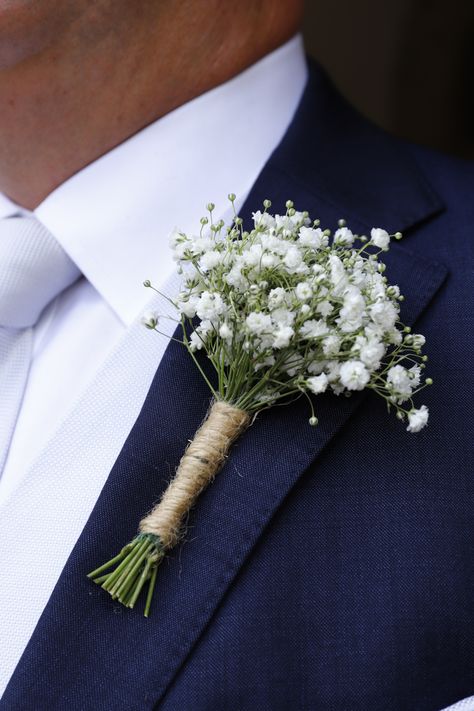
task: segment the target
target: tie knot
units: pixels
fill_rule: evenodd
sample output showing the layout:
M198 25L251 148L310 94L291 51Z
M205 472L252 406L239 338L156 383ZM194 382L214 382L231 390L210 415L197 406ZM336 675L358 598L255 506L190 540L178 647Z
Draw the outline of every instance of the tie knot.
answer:
M57 241L36 218L29 217L12 217L0 220L0 326L11 328L26 328L35 324L44 308L60 293L80 277L80 272Z

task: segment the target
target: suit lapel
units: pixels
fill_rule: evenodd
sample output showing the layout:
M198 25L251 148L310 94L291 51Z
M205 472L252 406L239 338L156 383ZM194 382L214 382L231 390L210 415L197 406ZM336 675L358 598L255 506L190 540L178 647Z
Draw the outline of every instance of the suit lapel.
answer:
M113 604L108 596L86 579L86 573L108 558L134 535L139 518L160 495L172 475L186 445L203 418L210 396L184 348L172 342L166 351L138 419L129 436L10 683L3 699L7 709L44 708L114 708L151 709L162 697L272 517L296 482L348 420L364 396L349 398L319 397L316 403L320 427L308 427L305 402L264 412L234 447L231 457L191 513L186 541L160 568L152 616L149 620ZM309 209L331 227L339 217L345 217L360 230L376 225L406 229L440 211L441 203L411 161L378 132L360 120L333 95L324 78L313 68L306 93L289 131L257 181L241 213L246 217L268 196L278 209L290 197L300 209ZM427 306L446 276L444 267L396 245L387 260L389 277L405 293L404 319L412 324Z

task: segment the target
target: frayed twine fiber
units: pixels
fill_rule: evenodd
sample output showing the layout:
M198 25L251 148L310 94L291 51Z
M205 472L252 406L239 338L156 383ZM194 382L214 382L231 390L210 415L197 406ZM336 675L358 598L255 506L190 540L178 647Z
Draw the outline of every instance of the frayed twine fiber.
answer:
M193 505L199 495L213 479L221 466L233 442L250 425L250 417L248 413L221 401L216 401L212 405L205 420L188 446L174 477L164 493L159 503L139 524L140 533L158 536L164 548L171 548L176 544L179 538L183 519Z

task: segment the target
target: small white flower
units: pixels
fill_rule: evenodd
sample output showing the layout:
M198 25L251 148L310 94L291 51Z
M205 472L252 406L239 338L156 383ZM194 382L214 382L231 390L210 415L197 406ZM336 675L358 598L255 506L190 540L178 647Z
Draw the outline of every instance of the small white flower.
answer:
M344 387L340 380L340 369L341 367L339 363L334 361L329 364L327 371L328 379L332 390L334 394L339 395L344 391Z
M315 394L319 394L325 392L328 386L329 381L327 376L324 372L319 375L307 378L306 382L310 390Z
M168 238L169 246L174 250L178 244L188 241L188 237L181 231L176 227L170 233Z
M340 349L341 343L341 338L335 334L331 334L326 337L323 341L323 351L326 356L334 356L338 354Z
M323 247L327 246L328 242L328 238L320 228L313 228L302 226L299 231L299 237L298 241L301 246L309 247L315 250L321 249Z
M420 385L421 379L421 369L418 365L414 365L408 371L410 375L412 388L415 389Z
M333 383L339 380L340 376L340 370L341 366L338 362L334 361L330 361L327 365L327 374L329 382Z
M272 311L272 315L271 316L273 323L279 327L282 326L290 326L294 323L295 315L292 311L284 308L279 308Z
M408 414L409 425L406 430L412 433L417 433L427 425L429 417L429 412L428 408L424 404L418 409L412 409Z
M306 216L303 212L297 211L295 211L290 217L290 218L294 225L298 225L298 224L302 223L307 226L311 223L311 221L308 216L306 213Z
M260 266L262 258L263 252L263 247L259 244L253 244L243 252L242 257L243 263L247 266Z
M420 334L412 334L412 344L415 350L421 349L425 344L426 340L424 336Z
M363 321L361 316L352 319L348 319L338 318L336 321L340 329L344 333L353 333L357 332L361 329Z
M351 230L346 227L342 227L337 230L334 235L334 240L335 244L350 247L353 245L355 239L353 234Z
M216 267L222 262L223 256L219 251L215 250L210 250L212 251L205 252L200 259L199 263L201 271L206 272Z
M358 288L354 286L350 286L346 291L344 297L344 302L343 307L340 312L340 319L346 321L351 321L360 318L364 313L366 306L365 300Z
M277 230L281 230L283 234L290 234L294 230L295 226L290 216L282 215L275 215L275 221Z
M225 312L225 305L220 293L212 293L205 290L201 295L196 309L196 313L199 318L203 320L208 320L212 321L217 319L222 314Z
M288 269L292 271L297 269L301 266L303 259L300 250L294 246L290 246L287 251L284 257L284 263Z
M265 253L262 255L261 262L261 266L264 268L271 268L277 265L279 260L278 259L276 255L271 253Z
M275 227L275 221L274 217L266 212L262 213L261 211L254 212L252 215L255 227L264 227L268 229Z
M185 255L188 250L189 252L189 244L186 242L178 242L175 246L173 250L173 261L179 262L185 259Z
M377 247L385 251L388 249L390 242L390 237L387 231L383 229L379 228L373 228L371 231L371 242Z
M275 357L272 355L270 355L261 360L257 361L254 366L254 368L255 372L256 372L261 369L267 367L269 367L275 364Z
M235 288L240 290L244 290L247 284L247 280L242 274L241 270L242 266L241 264L234 264L230 270L224 278L228 285Z
M291 340L294 335L294 330L289 326L282 326L277 329L273 341L273 348L279 349L288 347Z
M387 374L387 384L396 396L405 399L409 398L411 396L413 387L413 381L408 370L399 364L390 368Z
M313 292L311 285L307 282L301 282L296 285L295 291L296 297L301 301L305 301L309 300L312 296Z
M270 310L275 309L282 305L285 301L286 294L285 289L281 287L278 287L270 290L268 298L268 306Z
M385 354L386 349L383 343L375 339L368 339L360 349L359 356L362 362L371 370L379 368L382 359Z
M334 308L332 304L329 301L325 300L321 302L320 302L316 308L316 311L321 314L324 318L326 318L333 312Z
M401 332L395 327L393 327L393 328L385 332L385 335L388 341L388 343L395 345L399 345L403 340L403 336Z
M367 276L366 281L366 286L371 300L376 301L385 299L386 295L386 286L383 280L383 276L379 273L375 273Z
M335 296L342 295L347 284L347 275L343 264L339 257L332 253L329 257L330 277L333 288L333 292Z
M189 246L194 256L198 256L203 254L214 249L215 245L213 239L209 236L203 236L201 237L196 237L191 240Z
M255 334L260 335L271 330L272 326L272 320L270 316L259 312L251 312L247 317L245 321L247 327L250 332Z
M260 233L255 239L260 242L264 250L277 253L283 252L286 250L287 244L284 240L277 236L272 231L270 232Z
M386 330L390 330L395 325L398 315L396 307L389 301L378 301L372 305L369 310L371 317L376 324L382 326Z
M328 327L325 321L321 320L315 320L311 319L304 322L300 329L300 334L305 338L313 339L327 334L329 331Z
M207 320L202 320L196 330L199 335L205 340L207 336L211 333L215 331L214 325L211 321Z
M157 313L153 311L147 311L142 315L141 319L141 323L149 329L153 329L157 326L159 321L159 317Z
M200 350L203 348L203 341L200 335L195 331L191 334L189 342L191 350L193 351Z
M340 380L342 385L349 390L354 391L363 390L369 381L370 379L370 374L365 365L361 361L353 360L349 360L341 365L340 370Z
M220 327L219 330L219 334L221 338L228 341L232 339L233 332L232 330L227 323L223 323Z
M181 299L177 301L177 307L181 314L188 318L193 318L196 314L196 310L199 303L199 297L194 295L186 299Z

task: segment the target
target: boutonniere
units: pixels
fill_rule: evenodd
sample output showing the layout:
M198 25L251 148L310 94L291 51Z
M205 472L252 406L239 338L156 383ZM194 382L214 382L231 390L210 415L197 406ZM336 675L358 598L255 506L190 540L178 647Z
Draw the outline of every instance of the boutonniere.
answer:
M381 256L389 247L391 238L400 239L402 234L389 235L383 228L372 228L370 236L354 235L342 219L333 234L288 201L285 215L270 214L271 201L265 200L262 211L254 213L252 231L244 231L242 220L235 214L231 227L213 219L214 204L207 205L209 217L202 217L199 236L190 236L175 230L170 241L183 279L182 291L172 301L177 310L182 328L181 342L209 386L211 401L205 420L187 448L173 478L159 502L139 524L139 534L112 559L88 575L123 605L133 609L142 591L147 587L144 615L148 617L159 565L168 550L177 544L183 531L183 522L197 498L218 472L235 440L245 431L259 411L298 397L307 399L310 426L317 426L317 395L329 391L339 396L368 389L383 398L399 419L408 421L407 431L416 433L428 423L428 408L414 408L413 396L433 381L422 378L427 357L421 353L425 338L412 332L399 321L399 304L403 299L398 286L389 284ZM159 316L150 313L144 321L148 328L159 331ZM208 378L200 363L204 354L215 371L215 378ZM234 208L235 194L228 195Z

